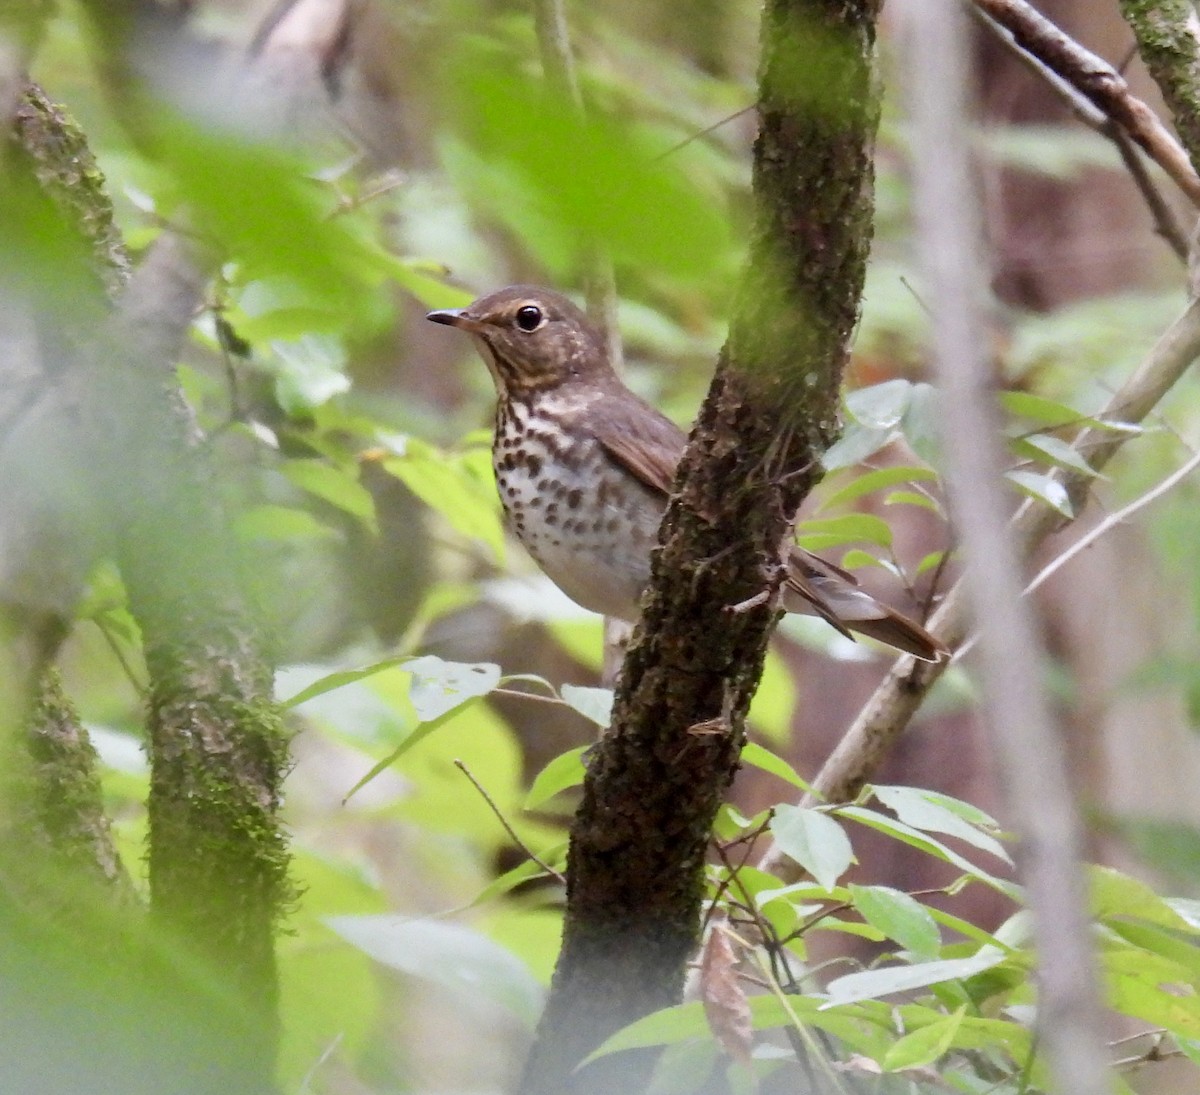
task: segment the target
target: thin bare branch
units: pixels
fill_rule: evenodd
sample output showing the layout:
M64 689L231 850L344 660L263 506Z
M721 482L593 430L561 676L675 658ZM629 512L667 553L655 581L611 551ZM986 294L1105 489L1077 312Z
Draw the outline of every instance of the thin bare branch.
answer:
M511 839L529 858L560 883L565 885L565 877L533 852L524 841L520 838L490 795L461 759L455 759L454 764L464 774L484 800Z
M1108 63L1079 44L1024 0L974 0L977 7L1009 31L1018 44L1065 80L1104 113L1126 129L1132 139L1168 174L1195 205L1200 206L1200 178L1182 145L1148 105L1132 93L1125 78Z
M1128 132L1070 83L1036 56L1021 47L1010 31L977 6L972 9L981 24L988 28L1013 55L1058 94L1078 120L1113 143L1125 167L1151 213L1157 233L1167 242L1179 258L1186 262L1188 254L1187 237L1149 172Z

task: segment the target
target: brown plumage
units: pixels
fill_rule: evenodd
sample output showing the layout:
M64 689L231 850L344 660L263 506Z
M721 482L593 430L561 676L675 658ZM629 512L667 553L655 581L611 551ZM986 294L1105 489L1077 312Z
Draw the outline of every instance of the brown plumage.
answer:
M430 312L427 318L470 333L495 382L498 398L493 457L498 489L512 528L539 564L570 597L586 608L629 621L636 619L640 594L649 580L650 554L686 440L684 431L624 386L609 363L601 336L572 301L540 287L516 285L478 299L465 309ZM845 635L857 632L925 660L936 661L947 652L943 644L918 624L861 591L852 574L798 547L792 548L785 603L789 609L818 614Z

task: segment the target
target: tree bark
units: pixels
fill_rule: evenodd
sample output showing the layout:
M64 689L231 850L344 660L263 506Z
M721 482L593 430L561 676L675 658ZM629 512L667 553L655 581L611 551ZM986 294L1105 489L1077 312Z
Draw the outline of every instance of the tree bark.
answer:
M575 1065L613 1031L649 1012L678 1001L687 962L698 941L706 848L713 819L737 766L747 712L778 610L784 546L797 507L819 475L819 456L835 435L838 387L858 311L871 230L873 140L879 112L872 63L877 5L869 0L771 0L763 16L759 106L760 130L753 157L756 212L747 271L738 290L729 337L686 453L660 537L651 586L618 689L612 728L592 758L572 833L563 949L522 1088L526 1093L637 1091L649 1073L651 1058L605 1058L575 1073Z
M70 577L78 582L99 556L115 557L142 635L149 674L150 835L148 851L152 913L179 968L159 970L156 992L176 995L159 1010L194 1008L188 1047L174 1047L206 1068L189 1091L271 1091L278 1029L274 931L296 895L289 880L286 838L277 814L287 759L287 736L272 698L272 668L250 612L249 567L237 550L217 487L174 379L173 368L207 283L204 259L172 233L162 234L128 281L101 181L79 132L35 91L16 129L27 150L5 177L6 191L22 200L29 216L0 232L0 245L17 253L26 231L29 269L20 288L35 315L44 386L59 411L45 422L54 435L40 443L69 453L50 474L51 506L62 514L80 555ZM92 799L77 795L75 821L55 815L56 832L88 826ZM41 469L27 456L15 465L29 480L16 495L24 499ZM69 756L82 765L90 755L78 741ZM186 971L198 956L207 972L196 980ZM39 262L54 270L54 283L42 279Z

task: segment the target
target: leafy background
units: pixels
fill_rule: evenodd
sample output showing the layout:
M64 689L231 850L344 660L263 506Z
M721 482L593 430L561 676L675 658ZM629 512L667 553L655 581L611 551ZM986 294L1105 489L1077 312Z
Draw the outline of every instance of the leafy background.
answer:
M215 456L281 665L277 685L297 729L286 807L303 894L282 945L285 1091L501 1090L521 1059L556 952L561 894L512 837L559 869L580 751L604 721L600 622L566 603L504 537L489 473L490 381L464 341L423 321L423 312L517 280L577 289L598 247L613 258L629 384L686 424L710 375L746 235L757 7L702 2L686 20L669 2L569 6L587 122L545 94L532 22L524 8L501 3L363 4L346 52L335 51L337 6L308 0L244 56L266 5L197 4L195 48L168 58L142 42L139 95L105 79L103 19L64 3L36 56L36 76L89 133L128 243L138 251L183 212L226 256L178 377ZM967 677L955 670L939 688L868 802L836 810L781 808L770 823L779 842L816 880L782 893L777 880L713 864L713 889L764 915L838 1006L768 994L754 1001L754 1024L831 1032L863 1072L944 1066L943 1077L963 1090L1017 1090L1028 1054L1029 956L993 814L998 800ZM978 149L996 279L995 370L1013 441L1013 488L1062 507L1046 473L1064 460L1064 430L1098 408L1181 306L1180 275L1105 141L1074 126L1024 72L985 41ZM1185 898L1196 890L1199 681L1194 663L1196 487L1188 482L1056 576L1038 598L1082 792L1093 811L1092 853ZM955 573L938 475L936 394L923 382L925 314L909 233L903 58L884 28L885 115L878 148L878 229L846 404L846 426L800 536L914 612ZM806 619L785 622L755 708L756 740L719 835L752 833L815 772L887 663ZM105 791L127 865L138 869L145 833L138 637L113 574L95 573L64 659L66 682L102 755ZM1094 875L1112 1002L1141 1029L1171 1031L1174 1050L1195 1057L1200 1028L1195 912L1110 869ZM1097 516L1134 498L1181 463L1198 428L1195 392L1183 385L1097 486ZM697 1003L630 1033L628 1041L671 1042L660 1090L676 1090L719 1059ZM1115 15L1076 2L1074 15L1116 57L1126 48ZM914 993L899 1014L878 998L901 987ZM766 1074L780 1062L761 1051L753 1067Z

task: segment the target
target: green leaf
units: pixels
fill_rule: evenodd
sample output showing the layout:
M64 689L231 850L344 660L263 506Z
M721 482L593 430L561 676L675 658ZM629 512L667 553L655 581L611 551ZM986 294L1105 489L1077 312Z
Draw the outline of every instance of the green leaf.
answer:
M1135 424L1116 421L1109 421L1086 414L1073 407L1033 393L1018 391L1004 391L999 396L1001 404L1013 414L1055 428L1067 426L1085 426L1129 434L1138 434L1144 432L1144 428Z
M466 1000L486 1000L501 1007L531 1031L540 1013L544 991L525 965L510 952L479 932L457 924L425 919L408 919L392 915L327 917L326 923L340 936L378 962L400 972L455 990Z
M510 892L525 882L538 878L549 877L540 863L532 859L527 859L495 879L480 891L470 903L470 908L484 904ZM561 841L546 849L537 853L539 860L561 871L565 865L565 856L569 842Z
M947 553L939 550L926 554L919 563L915 571L915 575L918 576L939 566Z
M1047 434L1034 434L1028 436L1017 438L1010 442L1010 446L1017 455L1029 459L1080 472L1091 477L1099 475L1074 447L1060 438Z
M582 746L563 753L553 759L538 773L529 790L524 803L525 810L536 810L561 791L580 785L586 773L582 758L589 747Z
M316 680L286 700L280 701L282 708L291 709L313 698L388 670L403 666L410 658L406 654L385 659L367 666L355 669L335 671Z
M612 689L606 688L578 686L564 683L559 690L562 699L569 706L603 729L607 729L611 722L614 695Z
M909 992L943 982L969 978L1000 965L1009 956L1000 948L984 948L974 955L959 959L943 959L921 963L868 970L845 975L830 982L827 988L829 999L826 1007L839 1006L889 995L899 992Z
M927 467L914 466L896 466L873 470L853 477L843 486L821 499L818 510L820 512L838 505L844 505L870 493L900 484L922 481L933 481L938 478L935 472Z
M904 1069L917 1068L932 1064L943 1056L954 1043L966 1011L965 1003L953 1013L941 1020L907 1034L894 1043L880 1063L885 1071L899 1071Z
M937 501L927 495L914 491L894 491L885 496L884 505L897 505L901 504L917 506L941 516L943 515L942 508Z
M1101 956L1107 987L1109 1006L1124 1014L1189 1038L1200 1038L1200 999L1188 978L1188 972L1177 964L1139 948L1124 947L1105 951Z
M843 555L840 564L844 569L850 570L861 569L868 566L881 567L885 569L891 569L886 561L881 559L862 549L852 549Z
M306 510L282 505L262 504L250 508L238 514L234 522L234 527L238 536L249 540L282 541L297 539L334 537L336 533Z
M386 472L397 477L424 502L444 517L457 531L470 538L478 539L490 548L499 559L503 556L504 535L498 499L493 484L484 481L472 471L464 458L441 453L431 446L412 438L407 438L404 455L385 459L380 463Z
M852 883L849 888L854 906L865 921L906 949L923 958L932 958L940 951L941 939L937 925L927 909L907 893L886 886L859 886Z
M815 810L785 804L777 807L770 828L779 849L806 869L821 886L828 891L834 887L842 874L856 860L850 842L841 826L828 814Z
M606 114L604 98L592 102L584 120L564 97L547 95L543 83L526 74L508 53L480 37L460 35L450 83L457 93L459 130L476 157L487 164L486 181L474 185L476 200L494 216L526 237L533 231L561 245L557 254L542 253L542 258L557 266L579 258L590 245L601 244L617 262L641 269L655 269L689 280L713 276L732 258L726 223L709 196L702 193L674 159L657 159L658 148L643 147L624 116Z
M1092 915L1102 921L1111 921L1119 917L1131 917L1178 932L1196 934L1197 928L1178 913L1146 883L1110 867L1092 866L1088 872Z
M896 435L895 428L871 428L850 420L845 426L841 437L823 454L821 461L824 468L829 472L855 466L877 453L891 442Z
M811 787L786 760L757 743L748 742L740 753L742 762L775 775L807 793L811 792Z
M356 517L371 529L376 530L375 505L370 492L357 481L356 472L318 459L298 459L285 461L281 466L282 472L289 480L302 489Z
M1014 469L1006 472L1006 477L1016 485L1027 496L1043 502L1064 516L1073 519L1074 513L1067 491L1055 476L1022 469Z
M909 407L914 385L905 379L893 379L848 393L845 400L847 413L860 424L874 430L889 430L897 428Z
M998 878L969 861L936 839L900 821L873 810L855 806L837 807L836 814L840 817L851 819L890 836L958 867L970 875L1015 899L1020 890L1015 884Z
M501 676L500 666L490 663L463 663L445 660L432 654L407 660L402 669L412 674L409 697L418 716L422 722L436 719L460 706L468 700L484 696L499 684Z
M892 535L890 527L887 522L878 517L868 514L855 513L833 517L812 519L801 522L799 539L802 544L809 535L833 536L838 538L843 542L865 541L883 547L891 547Z
M1011 864L1012 860L1004 846L993 836L978 826L985 825L994 829L998 828L995 822L981 811L975 811L977 819L974 824L947 806L948 797L916 788L897 786L876 785L871 788L876 798L895 813L902 821L916 829L941 833L956 837Z

